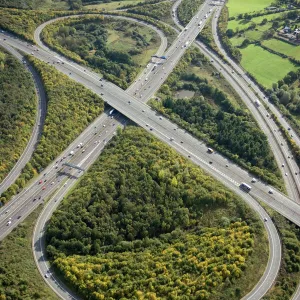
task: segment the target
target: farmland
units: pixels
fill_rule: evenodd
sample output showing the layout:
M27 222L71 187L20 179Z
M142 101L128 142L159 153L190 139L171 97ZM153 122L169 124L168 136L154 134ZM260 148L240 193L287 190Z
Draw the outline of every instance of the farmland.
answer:
M227 5L229 9L230 14L230 18L231 16L235 16L241 13L247 13L255 11L262 10L266 7L270 6L273 1L271 0L259 0L243 1L241 5L241 0L229 0Z
M261 84L267 88L271 88L273 83L281 79L290 71L294 71L297 69L288 59L284 59L261 48L261 47L253 45L249 45L249 46L241 50L242 54L242 58L241 65L258 80Z
M271 49L277 49L275 50L286 55L289 56L296 58L298 60L300 60L300 46L296 46L276 39L269 39L271 40L266 40L261 43Z

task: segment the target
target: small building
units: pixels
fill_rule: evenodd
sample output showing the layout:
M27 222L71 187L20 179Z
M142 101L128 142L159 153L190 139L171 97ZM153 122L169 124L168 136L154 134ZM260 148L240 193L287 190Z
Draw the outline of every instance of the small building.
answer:
M287 26L285 26L283 30L285 34L286 33L291 33L291 28Z

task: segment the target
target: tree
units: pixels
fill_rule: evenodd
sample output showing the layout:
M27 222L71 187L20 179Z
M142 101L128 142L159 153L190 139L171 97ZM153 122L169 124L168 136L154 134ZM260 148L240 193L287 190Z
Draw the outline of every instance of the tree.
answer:
M272 87L275 92L278 88L278 84L277 83L273 83L272 86Z
M226 32L226 35L230 38L234 36L235 34L233 30L232 29L228 29Z

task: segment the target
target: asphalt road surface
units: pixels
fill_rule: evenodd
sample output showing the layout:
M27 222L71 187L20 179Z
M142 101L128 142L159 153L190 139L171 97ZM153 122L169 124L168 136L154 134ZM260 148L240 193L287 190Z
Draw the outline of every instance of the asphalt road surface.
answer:
M250 183L252 176L245 171L232 164L220 155L216 153L208 155L206 146L192 137L187 133L176 126L167 120L158 116L146 105L108 82L103 82L103 88L99 84L99 76L96 74L64 59L43 50L32 52L37 47L33 47L16 39L12 39L6 36L7 42L28 53L32 53L40 59L55 65L58 69L67 74L77 81L81 82L99 94L104 93L103 98L110 104L125 115L167 143L185 156L189 158L226 185L237 192L243 195L244 199L248 198L248 195L239 190L239 183L243 181ZM274 190L274 194L268 194L269 187L259 181L254 184L250 195L262 199L271 206L276 209L287 215L296 222L299 221L299 206L294 203L284 195ZM186 38L192 40L188 30L183 35L181 40L177 39L177 48L174 44L175 49L183 49L186 42L182 43ZM39 193L45 192L48 187L44 190L38 190ZM0 223L1 233L4 226ZM7 220L7 214L4 214L4 220ZM164 81L160 79L158 85ZM213 164L208 164L210 159ZM158 89L154 85L153 90ZM169 57L167 61L172 62Z

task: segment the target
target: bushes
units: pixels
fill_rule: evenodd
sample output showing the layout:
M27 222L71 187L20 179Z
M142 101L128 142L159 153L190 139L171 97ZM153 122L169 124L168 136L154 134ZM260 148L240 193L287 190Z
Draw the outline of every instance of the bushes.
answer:
M177 34L173 28L160 21L154 19L148 16L143 16L132 13L122 12L111 11L113 12L109 12L109 15L117 15L122 16L129 17L143 21L152 25L160 29L164 32L168 39L168 44L170 45L173 41L176 38Z
M37 101L33 81L29 72L25 70L22 64L10 54L7 53L0 50L0 183L13 167L24 150L30 138L35 121Z

